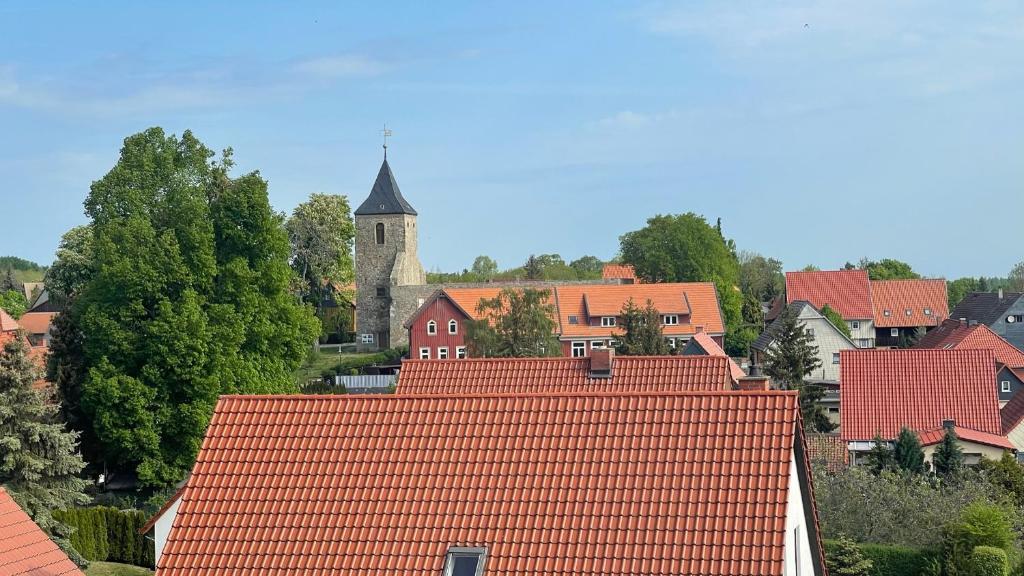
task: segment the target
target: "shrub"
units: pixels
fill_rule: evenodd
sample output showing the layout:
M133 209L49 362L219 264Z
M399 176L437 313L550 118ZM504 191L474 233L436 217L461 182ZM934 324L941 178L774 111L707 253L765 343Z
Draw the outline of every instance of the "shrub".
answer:
M70 538L72 545L89 561L108 561L147 567L152 567L154 562L154 552L153 543L137 531L147 522L147 514L137 510L121 510L110 507L99 507L72 509L55 512L55 517L75 529Z
M978 548L993 548L1001 551L1005 560L1006 553L1012 550L1015 540L1010 520L999 506L982 502L976 502L964 509L957 520L949 523L944 530L944 546L947 559L947 568L955 574L973 574L974 551Z
M865 558L857 544L846 536L842 536L836 540L825 542L826 565L830 576L869 576L872 572L873 561Z
M926 574L930 564L935 557L935 553L929 550L899 546L875 544L860 544L860 549L864 557L872 562L873 566L870 573L874 576L914 576Z
M968 562L969 566L968 574L971 576L1006 576L1009 570L1008 559L1006 552L999 548L987 546L978 546L973 549Z

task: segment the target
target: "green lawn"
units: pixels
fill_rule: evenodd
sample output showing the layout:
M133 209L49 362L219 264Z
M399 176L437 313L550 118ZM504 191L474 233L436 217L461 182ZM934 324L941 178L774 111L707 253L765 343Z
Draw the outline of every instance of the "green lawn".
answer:
M90 562L89 568L84 571L87 576L148 576L153 574L153 571L140 567L123 564L104 562Z

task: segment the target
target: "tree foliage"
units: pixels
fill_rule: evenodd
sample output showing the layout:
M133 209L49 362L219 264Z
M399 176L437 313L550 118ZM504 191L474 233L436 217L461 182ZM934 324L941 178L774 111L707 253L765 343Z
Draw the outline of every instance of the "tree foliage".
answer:
M664 337L661 322L661 315L654 307L652 302L648 300L643 308L636 305L631 297L623 307L620 313L619 322L620 331L614 335L617 341L616 350L621 355L644 356L667 355L671 351Z
M849 326L839 313L827 304L824 304L819 312L842 333L848 338L851 338L851 332Z
M932 462L932 466L935 473L943 476L947 476L959 472L963 467L964 457L955 432L952 428L947 428L944 433L943 439L934 451Z
M1000 460L990 460L983 457L977 467L982 477L995 487L1004 492L1010 497L1018 508L1024 509L1024 468L1010 452L1004 452Z
M12 290L0 291L0 309L2 309L15 319L19 318L24 314L28 307L28 303L22 291L10 289Z
M841 534L826 550L826 564L829 574L836 576L869 576L872 572L873 562L865 558L859 546L853 540Z
M866 270L870 279L875 280L917 279L921 276L913 271L912 267L907 263L898 260L886 258L879 261L872 261L864 258L854 267L858 269ZM846 268L855 268L848 263Z
M485 279L491 279L498 271L498 266L495 260L485 255L480 255L475 258L471 270L474 273Z
M867 468L876 475L880 474L885 471L894 469L896 465L893 449L889 446L888 442L881 437L880 433L875 433L871 450L866 455Z
M820 385L807 382L806 378L822 365L818 355L818 348L814 343L813 337L808 333L804 324L799 318L797 306L788 306L781 315L779 321L772 326L772 342L764 352L764 372L774 381L784 388L800 390L800 403L805 425L811 430L822 432L832 431L835 427L830 421L819 403L824 394L824 388Z
M740 280L740 289L744 295L755 298L760 302L766 302L783 294L785 287L785 279L782 269L782 262L773 258L767 258L755 252L741 251L738 255Z
M301 292L305 301L313 305L318 313L332 286L345 286L354 280L354 269L352 253L355 230L347 197L338 195L312 194L309 200L298 205L285 223L291 247L291 266L300 280Z
M1011 519L1001 506L983 501L975 501L961 511L958 518L944 526L944 547L948 565L956 569L955 574L968 573L972 563L974 551L979 547L990 547L1006 554L1013 551L1016 540Z
M288 262L290 248L282 220L269 206L266 182L256 173L229 178L230 151L226 151L221 163L211 161L213 154L188 131L180 139L155 128L126 138L119 161L107 175L93 184L85 204L92 232L92 256L86 267L88 278L76 291L67 313L69 323L54 334L52 370L72 421L90 430L82 440L97 442L85 452L98 455L112 470L135 470L142 484L167 485L180 480L191 465L218 395L226 393L269 393L294 391L291 375L320 331L314 316L287 291L293 277Z
M1014 265L1009 272L1007 278L1009 286L1009 289L1015 292L1024 292L1024 260Z
M32 387L42 374L27 353L27 347L21 338L8 339L0 351L0 481L27 514L66 551L72 550L68 538L71 532L69 528L53 516L52 511L84 503L87 499L83 492L87 484L78 475L85 465L77 450L77 437L75 433L67 431L57 418L57 409Z
M893 459L895 464L898 468L910 473L921 474L925 472L926 468L924 460L925 456L918 436L915 432L906 427L902 427L893 449Z
M602 274L604 263L595 256L587 255L572 261L569 265L572 269L576 271L577 278L581 280L594 279L600 279Z
M466 335L468 351L473 357L540 357L561 355L561 347L555 335L556 324L554 318L556 312L551 299L551 291L527 288L521 290L505 288L494 299L484 299L479 302L477 310L483 318L468 325Z
M93 276L94 243L92 226L82 225L71 229L63 235L57 249L55 261L47 273L46 284L50 297L59 304L63 305L71 301Z

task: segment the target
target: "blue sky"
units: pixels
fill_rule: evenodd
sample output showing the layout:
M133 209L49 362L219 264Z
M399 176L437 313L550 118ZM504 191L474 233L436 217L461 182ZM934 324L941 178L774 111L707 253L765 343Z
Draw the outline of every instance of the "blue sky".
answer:
M123 137L156 124L175 134L190 128L214 150L232 145L240 172L257 169L268 179L274 208L287 212L313 192L347 194L355 208L368 193L381 159L379 128L386 121L394 133L388 155L404 194L420 212L421 258L428 270L468 268L476 254L490 254L504 267L518 264L531 252L614 257L620 234L640 227L653 214L693 211L722 222L739 247L782 259L789 270L813 263L827 269L864 256L902 258L930 276L1003 275L1024 253L1024 6L1014 2L781 2L591 3L231 3L0 3L0 253L49 262L62 232L83 221L82 204L90 184L113 166Z

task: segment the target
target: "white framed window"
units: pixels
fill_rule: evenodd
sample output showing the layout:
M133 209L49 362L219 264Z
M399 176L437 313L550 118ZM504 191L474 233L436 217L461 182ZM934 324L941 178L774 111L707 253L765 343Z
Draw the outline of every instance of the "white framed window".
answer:
M467 358L467 350L466 346L456 346L456 359L463 359Z
M422 307L423 303L424 305L425 299L423 298L418 298L417 301L417 308Z
M678 315L663 315L663 324L670 326L674 325L678 325L679 320L678 319Z
M364 333L360 335L361 343L370 344L374 342L374 335L371 333Z
M1004 380L1002 381L1001 382L1001 392L1007 393L1011 391L1011 384L1009 380Z
M677 345L677 343L676 338L668 338L666 339L668 343L668 344L671 349L675 349Z
M448 322L448 333L451 334L457 334L458 332L458 324L456 320L453 319Z
M605 342L600 340L596 340L591 342L591 349L601 349L605 348Z
M430 348L428 347L421 347L419 350L419 359L430 359Z
M438 356L437 354L438 359L448 359L448 347L438 347Z
M890 331L890 336L893 337L898 337L899 335L899 329L897 328L891 328Z
M487 553L486 548L450 547L446 555L443 576L482 576L484 572L484 568Z
M931 309L926 307L923 310L924 315L929 316L933 315L932 314L932 310Z
M837 366L840 362L840 353L836 352L832 354L832 363Z
M860 328L860 322L858 321L851 321L849 324L851 329L855 330L859 330Z
M437 335L437 324L435 320L430 320L427 324L427 335Z
M579 319L578 315L569 315L568 318L568 323L571 325L578 325L579 323Z
M601 327L612 327L616 325L616 319L614 316L610 317L601 317Z
M573 341L571 347L572 357L576 358L580 357L584 357L586 354L586 342L582 341Z

